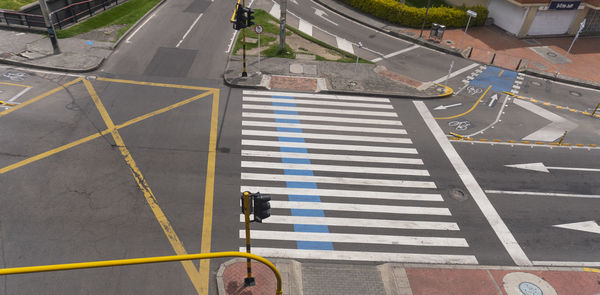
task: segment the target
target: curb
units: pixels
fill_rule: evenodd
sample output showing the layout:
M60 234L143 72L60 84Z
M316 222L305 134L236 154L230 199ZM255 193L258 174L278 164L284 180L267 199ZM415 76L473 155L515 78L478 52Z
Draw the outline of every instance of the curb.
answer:
M113 46L111 46L111 50L115 50L117 46L119 46L122 40L131 33L132 30L136 29L140 22L144 21L147 17L165 3L168 0L162 0L145 14L144 16L139 19L115 42Z
M283 294L296 295L303 295L302 274L302 270L301 263L295 260L289 259L271 259L270 261L276 266L282 278L282 284ZM246 258L233 258L221 264L216 274L217 288L217 294L222 295L227 295L223 279L223 276L226 268L231 265L237 263L246 263Z
M391 31L382 29L350 16L342 11L335 9L319 0L312 0L315 2L338 14L343 16L358 23L373 29L401 39L415 43L429 48L460 57L465 58L459 51L454 51L451 49L436 45L417 38ZM535 70L527 69L521 72L529 75L565 83L600 90L600 83L562 76L563 77L556 77L550 74ZM350 7L343 3L339 4L350 9L355 10L354 8ZM363 13L365 12L357 11L359 13ZM475 62L481 64L480 62L474 61Z
M98 69L104 62L106 58L102 58L99 63L89 68L83 69L72 69L57 67L39 65L15 61L4 59L0 59L0 63L10 65L31 68L44 70L64 72L71 73L84 73L94 71Z

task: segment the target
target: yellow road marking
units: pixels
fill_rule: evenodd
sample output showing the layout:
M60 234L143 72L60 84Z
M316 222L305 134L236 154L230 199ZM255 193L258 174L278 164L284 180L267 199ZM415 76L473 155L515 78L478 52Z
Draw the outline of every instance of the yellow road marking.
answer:
M6 173L15 169L29 164L55 154L74 147L105 135L112 132L108 129L102 131L64 145L40 154L31 157L0 169L0 174ZM160 109L144 115L137 117L115 127L117 130L139 122L181 106L207 96L213 92L208 91L201 94L169 106Z
M140 85L153 86L161 87L176 88L182 89L201 90L212 90L215 88L202 87L196 86L182 85L176 84L160 83L148 82L128 80L98 77L97 80L109 82L121 83L130 84Z
M584 271L589 272L600 273L600 269L590 268L585 267L584 269L583 267Z
M159 206L156 198L128 150L123 140L93 87L88 80L83 80L84 84L90 95L113 138L130 170L139 188L141 189L146 200L163 230L173 249L177 255L184 255L188 254L173 228L162 210ZM192 261L180 261L199 295L202 288L199 278L199 273L196 269Z
M78 78L71 81L46 92L38 96L13 107L2 112L0 112L0 117L1 117L19 109L20 109L28 105L38 101L46 97L59 91L64 88L66 88L82 80L84 78Z
M213 95L211 119L211 124L208 154L208 158L205 189L203 225L201 247L201 253L207 253L211 251L211 234L212 229L214 190L215 167L216 155L216 148L218 125L219 99L219 90L214 90ZM200 260L199 268L202 290L201 294L208 294L208 289L210 273L209 274L210 260Z
M0 84L13 86L17 86L27 88L33 88L33 86L26 85L13 83L5 82L0 82Z
M492 86L490 84L486 90L475 103L470 109L465 112L461 114L449 117L444 117L436 118L434 119L440 120L457 118L469 113L475 109L475 108L486 94Z
M499 77L503 74L504 70L503 70L499 73L498 77Z

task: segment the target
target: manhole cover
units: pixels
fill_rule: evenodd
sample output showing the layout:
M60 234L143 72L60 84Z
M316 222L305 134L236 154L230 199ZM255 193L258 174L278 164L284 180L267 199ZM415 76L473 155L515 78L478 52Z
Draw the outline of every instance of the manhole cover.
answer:
M449 195L451 198L461 202L464 201L468 200L469 197L468 194L460 189L455 188L449 190Z
M579 92L573 91L569 91L569 94L576 97L580 97L583 95Z
M558 55L554 52L548 51L550 52L546 52L546 56L547 55L551 57L557 57Z
M530 83L535 86L540 86L543 84L537 81L531 81Z
M528 282L523 282L519 284L519 289L523 295L543 295L543 293L541 289L536 285Z

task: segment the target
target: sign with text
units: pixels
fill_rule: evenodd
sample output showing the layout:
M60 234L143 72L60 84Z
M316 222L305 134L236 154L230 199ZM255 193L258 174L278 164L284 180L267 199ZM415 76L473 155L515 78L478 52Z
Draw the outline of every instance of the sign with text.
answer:
M581 2L582 1L554 1L550 3L549 9L552 10L573 10L578 8Z

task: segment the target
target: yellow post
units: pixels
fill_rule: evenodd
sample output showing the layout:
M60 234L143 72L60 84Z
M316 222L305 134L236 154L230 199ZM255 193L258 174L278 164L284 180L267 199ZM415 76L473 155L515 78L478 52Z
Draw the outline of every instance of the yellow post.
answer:
M600 106L600 104L599 102L595 109L591 115L593 117Z
M249 255L251 252L250 227L250 217L249 219L250 211L250 198L251 194L246 190L243 194L243 205L245 220L246 251ZM251 267L251 259L247 257L247 276L244 281L245 286L255 286L255 280L252 276Z
M246 64L246 31L245 27L242 29L242 33L243 39L242 37L243 51L243 68L242 77L247 77ZM242 1L242 6L245 7L245 0ZM243 25L245 26L245 24Z
M558 143L559 144L561 144L564 139L565 138L568 131L566 130L563 135L560 139Z

